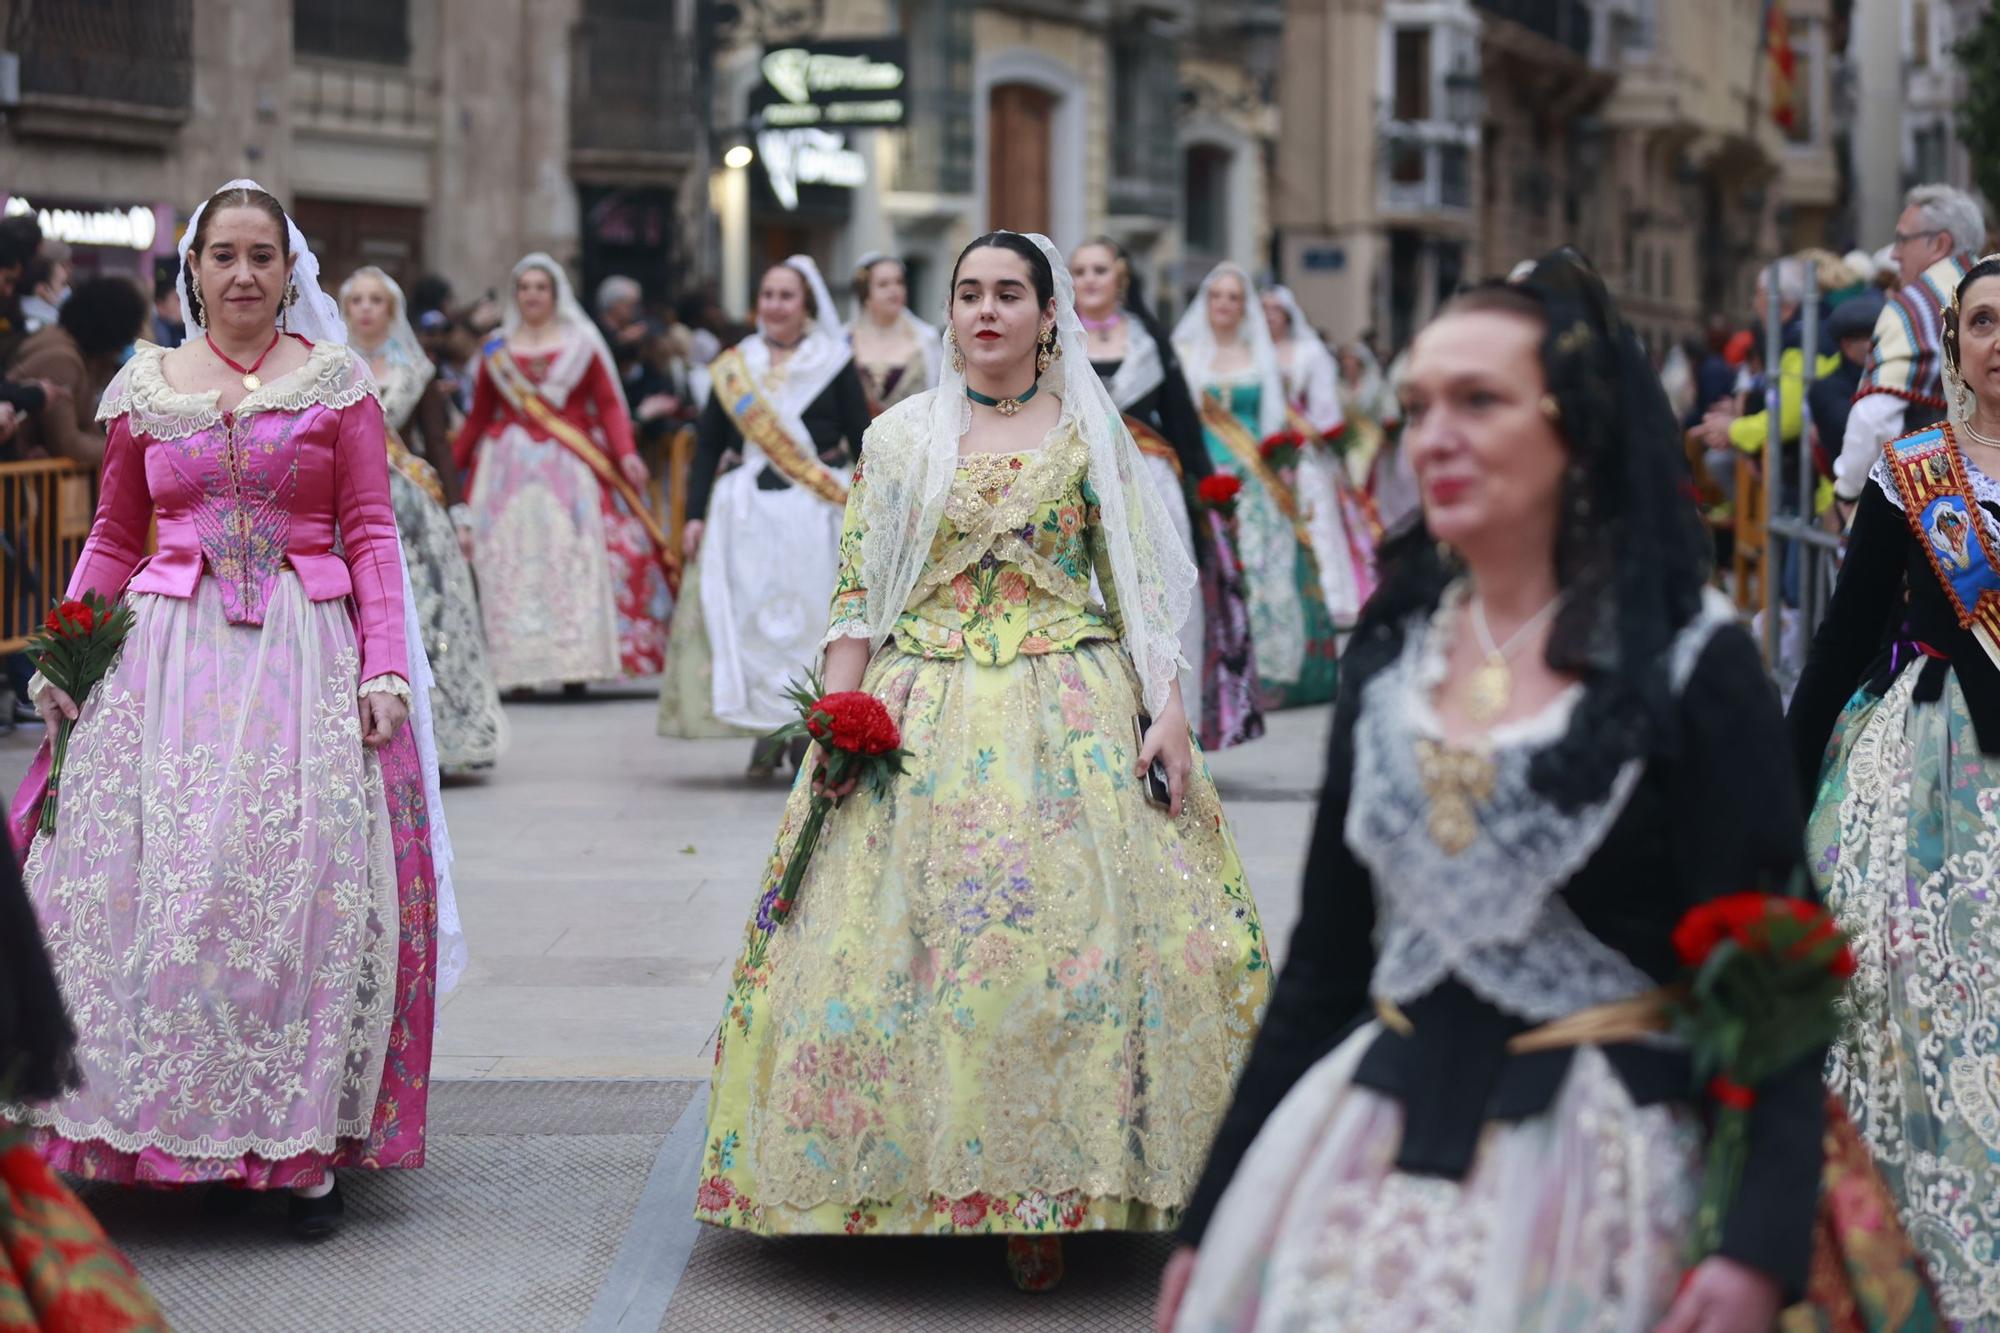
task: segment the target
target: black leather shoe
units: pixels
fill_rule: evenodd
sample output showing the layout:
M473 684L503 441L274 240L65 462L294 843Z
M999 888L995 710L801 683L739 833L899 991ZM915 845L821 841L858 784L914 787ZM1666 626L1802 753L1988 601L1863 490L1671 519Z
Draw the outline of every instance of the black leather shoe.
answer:
M340 1185L336 1179L333 1189L320 1198L308 1198L295 1194L290 1197L288 1206L289 1224L295 1236L304 1241L316 1241L326 1239L338 1231L344 1222L345 1206Z

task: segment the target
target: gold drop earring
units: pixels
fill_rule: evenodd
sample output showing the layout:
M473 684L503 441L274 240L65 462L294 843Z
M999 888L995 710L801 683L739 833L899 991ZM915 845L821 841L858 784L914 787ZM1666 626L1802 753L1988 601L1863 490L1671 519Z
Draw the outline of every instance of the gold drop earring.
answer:
M1041 345L1037 358L1038 375L1046 374L1059 351L1055 342L1055 329L1052 324L1044 330L1039 341Z
M965 359L956 337L955 326L947 326L946 341L949 347L950 363L954 372L962 374L965 368Z

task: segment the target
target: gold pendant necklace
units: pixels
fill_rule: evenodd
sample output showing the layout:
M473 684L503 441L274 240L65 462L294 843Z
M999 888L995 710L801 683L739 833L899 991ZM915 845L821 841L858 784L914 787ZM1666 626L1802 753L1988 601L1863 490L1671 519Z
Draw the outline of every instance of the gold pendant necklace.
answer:
M1529 636L1557 611L1563 599L1560 593L1519 627L1504 646L1496 643L1486 616L1482 599L1475 593L1470 596L1472 623L1485 659L1469 675L1459 691L1460 704L1466 718L1477 726L1487 726L1503 716L1511 702L1514 679L1509 660Z

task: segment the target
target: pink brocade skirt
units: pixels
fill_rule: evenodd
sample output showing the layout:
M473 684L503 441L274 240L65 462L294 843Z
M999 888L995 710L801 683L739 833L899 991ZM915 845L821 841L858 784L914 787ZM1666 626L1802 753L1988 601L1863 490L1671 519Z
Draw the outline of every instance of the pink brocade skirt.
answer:
M136 622L109 676L89 695L71 740L54 833L33 838L50 762L44 745L10 811L16 847L29 847L24 876L80 1038L81 1087L54 1103L11 1109L56 1169L88 1178L163 1186L222 1180L265 1190L313 1184L331 1167L389 1168L422 1166L435 1002L436 903L423 776L408 726L379 752L362 750L356 696L360 658L347 602L311 602L290 573L280 576L262 627L228 623L214 580L205 576L190 599L135 595Z

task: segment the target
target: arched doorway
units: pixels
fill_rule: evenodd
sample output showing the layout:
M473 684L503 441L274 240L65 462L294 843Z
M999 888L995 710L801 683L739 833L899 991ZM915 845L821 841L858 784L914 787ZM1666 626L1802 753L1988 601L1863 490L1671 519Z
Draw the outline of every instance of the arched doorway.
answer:
M988 222L993 227L1018 231L1049 233L1051 228L1052 135L1057 103L1056 94L1025 83L1001 83L990 88L988 108Z

